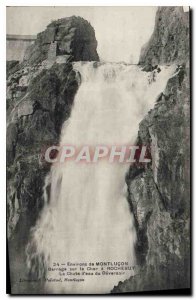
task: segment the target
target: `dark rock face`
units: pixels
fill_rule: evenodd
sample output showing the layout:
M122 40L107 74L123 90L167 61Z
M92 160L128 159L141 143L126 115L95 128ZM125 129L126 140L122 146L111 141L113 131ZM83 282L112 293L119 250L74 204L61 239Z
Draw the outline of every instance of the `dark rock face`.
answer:
M141 268L136 276L115 288L114 292L142 291L156 289L176 289L189 287L190 273L190 234L189 230L190 206L190 190L189 186L190 174L190 164L189 157L190 153L189 144L189 120L190 116L189 105L189 83L188 74L187 74L180 87L178 76L170 79L161 101L157 103L155 107L140 124L138 135L138 143L152 145L152 164L142 168L138 172L138 167L134 166L130 169L127 178L130 205L134 214L138 240L136 248L137 261ZM177 89L176 94L171 93L174 87Z
M50 69L44 70L32 80L27 88L25 95L20 100L16 98L11 110L9 110L8 118L7 137L7 149L8 201L8 232L11 237L16 225L20 220L21 214L26 214L33 218L36 217L41 208L43 201L42 196L43 192L44 180L46 174L49 170L49 166L41 160L41 156L46 147L58 143L62 123L69 117L74 97L78 87L78 82L76 78L76 73L72 70L72 66L69 62L68 64L54 64Z
M190 282L190 159L190 90L189 67L189 33L187 29L189 24L187 15L183 15L182 8L166 7L160 7L157 12L154 33L147 46L142 50L141 61L146 64L155 62L166 64L173 61L182 62L184 67L178 68L174 76L169 79L165 91L160 96L154 107L143 120L140 124L137 141L138 145L151 145L152 163L144 166L132 165L126 179L128 187L129 202L134 215L138 241L136 248L137 262L139 266L138 274L123 282L113 289L112 293L139 291L173 289L190 288ZM174 36L173 48L178 49L176 56L172 56L171 47L167 44L162 48L162 38Z
M31 227L34 225L44 204L43 191L46 176L50 169L50 165L43 158L45 150L49 146L58 144L61 127L64 121L70 116L72 104L79 85L77 75L73 69L71 63L64 64L54 64L50 69L44 69L36 76L31 79L28 85L23 93L16 96L19 86L16 82L13 95L8 101L7 151L7 228L9 243L10 273L13 293L28 293L29 291L23 289L22 284L19 291L18 278L25 276L28 278L27 269L25 272L25 247L29 237ZM17 78L22 70L20 68L16 77ZM13 80L9 79L11 83L13 87ZM31 75L36 73L32 71ZM25 283L23 287L27 288Z
M48 25L45 31L42 32L37 35L37 39L33 45L28 48L25 55L25 59L31 64L35 64L39 63L48 58L48 51L49 53L51 43L56 42L56 55L69 55L72 61L98 61L99 59L96 49L97 47L97 43L94 30L90 23L82 18L73 16L57 20Z
M185 13L182 7L159 7L156 15L155 26L154 31L148 43L142 49L139 61L140 64L161 64L170 63L174 62L183 63L185 58L189 56L189 12Z
M9 75L13 73L19 69L19 61L15 60L11 60L13 61L6 61L6 73L7 79Z

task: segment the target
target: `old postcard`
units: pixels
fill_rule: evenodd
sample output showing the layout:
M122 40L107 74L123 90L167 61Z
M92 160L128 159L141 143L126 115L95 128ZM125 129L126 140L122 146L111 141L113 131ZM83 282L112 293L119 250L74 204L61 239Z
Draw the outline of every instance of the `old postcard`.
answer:
M7 195L8 287L9 294L112 294L139 292L190 291L190 14L189 7L172 6L168 7L87 7L55 7L17 6L7 8L7 175Z

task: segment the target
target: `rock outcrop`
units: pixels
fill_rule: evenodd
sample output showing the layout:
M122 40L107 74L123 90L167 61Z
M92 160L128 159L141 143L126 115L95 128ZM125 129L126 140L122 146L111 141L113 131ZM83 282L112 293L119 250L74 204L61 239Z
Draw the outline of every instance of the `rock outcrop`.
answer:
M189 12L184 12L182 7L159 7L156 15L154 31L148 43L143 46L140 57L139 62L141 64L163 64L167 63L171 64L173 62L183 63L185 59L189 56Z
M24 60L27 60L29 64L37 64L48 58L48 53L52 44L54 43L56 50L56 55L59 56L65 55L70 56L70 60L75 61L98 61L99 59L96 49L97 47L97 42L95 37L95 33L93 28L89 22L80 17L72 16L54 21L47 26L46 30L38 34L36 40L34 44L28 48L25 54Z
M173 63L181 63L173 77L169 79L165 91L159 98L154 107L143 120L140 124L137 141L138 145L150 145L152 150L152 164L145 166L131 165L127 178L129 202L134 215L138 239L136 249L137 260L139 267L138 274L115 287L113 293L136 291L161 290L190 288L190 89L189 66L189 23L188 14L183 12L181 7L160 7L157 12L154 32L149 42L142 50L140 61L144 68L148 65L158 63L164 64Z

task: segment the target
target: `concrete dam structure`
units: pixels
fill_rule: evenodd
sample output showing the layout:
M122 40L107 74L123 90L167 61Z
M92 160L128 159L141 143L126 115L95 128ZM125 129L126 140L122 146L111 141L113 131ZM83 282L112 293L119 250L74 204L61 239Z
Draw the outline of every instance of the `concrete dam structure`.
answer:
M25 52L27 48L28 47L33 44L36 39L36 35L15 35L7 34L6 37L6 59L7 61L16 60L20 61L23 60Z

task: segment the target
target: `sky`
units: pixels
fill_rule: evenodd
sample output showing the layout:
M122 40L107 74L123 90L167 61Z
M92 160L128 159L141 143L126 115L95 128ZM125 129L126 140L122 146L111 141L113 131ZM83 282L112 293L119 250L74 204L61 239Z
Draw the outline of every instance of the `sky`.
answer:
M35 35L44 30L51 21L59 18L71 16L73 15L82 17L89 21L94 28L97 41L98 41L98 47L97 49L100 59L104 61L117 62L122 61L130 63L138 63L141 48L149 39L153 31L157 7L150 6L146 7L122 6L101 6L83 6L79 7L75 6L55 6L57 7L47 6L28 6L26 7L18 6L16 7L7 7L7 34L16 34Z

